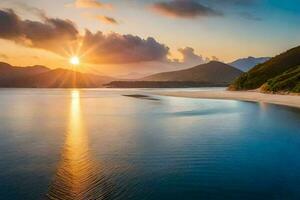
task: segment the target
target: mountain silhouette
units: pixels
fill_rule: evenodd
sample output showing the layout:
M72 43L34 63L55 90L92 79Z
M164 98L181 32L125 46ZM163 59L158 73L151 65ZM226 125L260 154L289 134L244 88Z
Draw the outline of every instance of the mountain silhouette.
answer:
M108 87L135 88L172 88L181 87L194 87L223 86L227 86L236 78L243 73L242 71L226 64L217 61L213 61L206 64L199 65L188 69L161 73L156 74L145 77L145 78L128 81L114 81L105 85Z
M233 67L218 61L211 61L211 62L193 67L188 69L176 71L166 72L156 74L143 78L142 81L188 81L199 82L219 84L228 84L231 82L240 75L243 73L239 70Z
M270 57L261 57L257 58L253 57L249 56L251 57L239 59L230 63L227 63L230 65L245 72L249 70L258 64L264 63L270 59Z
M12 66L6 63L0 63L0 87L10 87L33 88L71 88L75 87L82 88L89 88L102 87L104 84L116 79L111 77L94 75L94 74L83 73L75 71L60 68L56 69L50 69L44 66L40 66L20 67Z

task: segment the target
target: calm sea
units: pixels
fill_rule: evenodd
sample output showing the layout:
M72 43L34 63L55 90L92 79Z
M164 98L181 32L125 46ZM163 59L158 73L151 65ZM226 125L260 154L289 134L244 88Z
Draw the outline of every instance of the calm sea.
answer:
M144 90L85 90L11 89L0 89L0 200L68 199L81 200L94 199L147 200L173 200L224 199L228 200L265 199L300 199L300 110L288 107L259 103L222 100L208 100L155 96L151 100L122 96L130 94L144 94Z

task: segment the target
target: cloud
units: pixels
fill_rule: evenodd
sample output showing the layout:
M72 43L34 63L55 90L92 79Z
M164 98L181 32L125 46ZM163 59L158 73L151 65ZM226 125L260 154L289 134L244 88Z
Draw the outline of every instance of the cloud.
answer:
M0 28L1 26L0 33L0 37L3 38L7 39L14 38L18 36L20 36L20 28L19 21L20 21L18 17L12 10L8 10L4 11L0 10Z
M82 13L83 14L81 15L87 19L91 19L99 21L105 24L111 24L115 25L119 24L119 21L116 19L115 18L103 15L97 15L89 13Z
M160 2L156 3L152 6L152 10L160 14L171 17L186 18L206 17L211 16L220 16L224 15L222 13L211 8L205 6L201 4L196 0L171 0L173 1L165 2Z
M186 48L182 48L178 49L178 52L181 54L182 58L183 59L177 59L169 60L169 64L179 67L189 67L207 63L211 61L219 61L221 60L214 56L210 57L212 58L206 57L202 56L204 55L196 54L196 53L194 49L190 47L184 47Z
M119 24L119 22L114 18L106 16L98 15L92 17L94 17L94 18L102 22L102 23L109 24Z
M66 6L75 6L77 8L112 8L112 4L102 3L96 0L75 0L74 4L69 4Z
M195 53L193 48L189 47L184 47L186 48L181 48L177 50L182 54L183 60L181 61L185 64L190 65L197 65L205 63L209 61L209 59L208 58L204 58L202 55L198 55Z
M48 50L56 53L60 55L67 56L65 51L73 46L80 47L81 51L78 53L84 56L87 62L98 64L121 64L154 61L162 61L166 60L169 53L169 48L163 44L159 43L153 38L143 39L137 36L131 35L124 35L116 33L105 34L100 31L93 33L88 30L86 30L84 35L80 35L76 27L72 21L55 18L49 18L44 16L41 21L22 20L19 16L15 14L13 10L0 10L0 38L10 40L22 45L33 48L38 48Z
M150 37L146 39L143 39L137 36L129 35L123 35L116 33L111 33L106 35L99 31L96 33L92 33L87 30L83 38L83 42L84 46L82 48L84 52L88 52L87 57L89 57L93 63L119 64L138 62L157 61L165 61L169 52L169 48L163 44L158 43L155 39Z
M72 21L55 18L47 18L45 15L42 22L37 21L25 20L20 19L13 10L0 10L0 38L12 40L18 43L31 47L47 49L55 51L62 45L69 41L75 40L78 34L78 31Z
M213 57L209 60L212 61L218 61L223 62L217 57L215 56L211 56Z

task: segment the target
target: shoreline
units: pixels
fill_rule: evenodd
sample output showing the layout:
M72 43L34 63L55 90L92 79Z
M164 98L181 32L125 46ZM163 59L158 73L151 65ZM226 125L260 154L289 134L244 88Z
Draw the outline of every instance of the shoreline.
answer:
M154 95L169 96L177 97L194 98L207 99L230 100L235 100L244 101L259 102L268 103L293 107L300 108L300 95L290 95L274 94L270 94L262 93L254 91L176 91L154 92L156 91L150 92L151 91L148 92Z

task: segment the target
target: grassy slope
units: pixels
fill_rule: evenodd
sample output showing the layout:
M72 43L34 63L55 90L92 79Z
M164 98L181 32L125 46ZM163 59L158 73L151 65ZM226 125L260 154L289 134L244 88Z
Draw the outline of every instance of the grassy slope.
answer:
M246 73L242 75L237 79L234 82L230 87L230 89L235 90L243 90L256 89L260 87L268 81L276 77L281 75L285 72L296 67L296 66L300 65L300 46L299 46L277 56L266 62L267 63L260 64L256 66Z
M288 91L298 93L300 92L300 66L298 66L296 67L287 71L281 75L269 80L262 88L263 90L268 91L276 92L283 91Z

